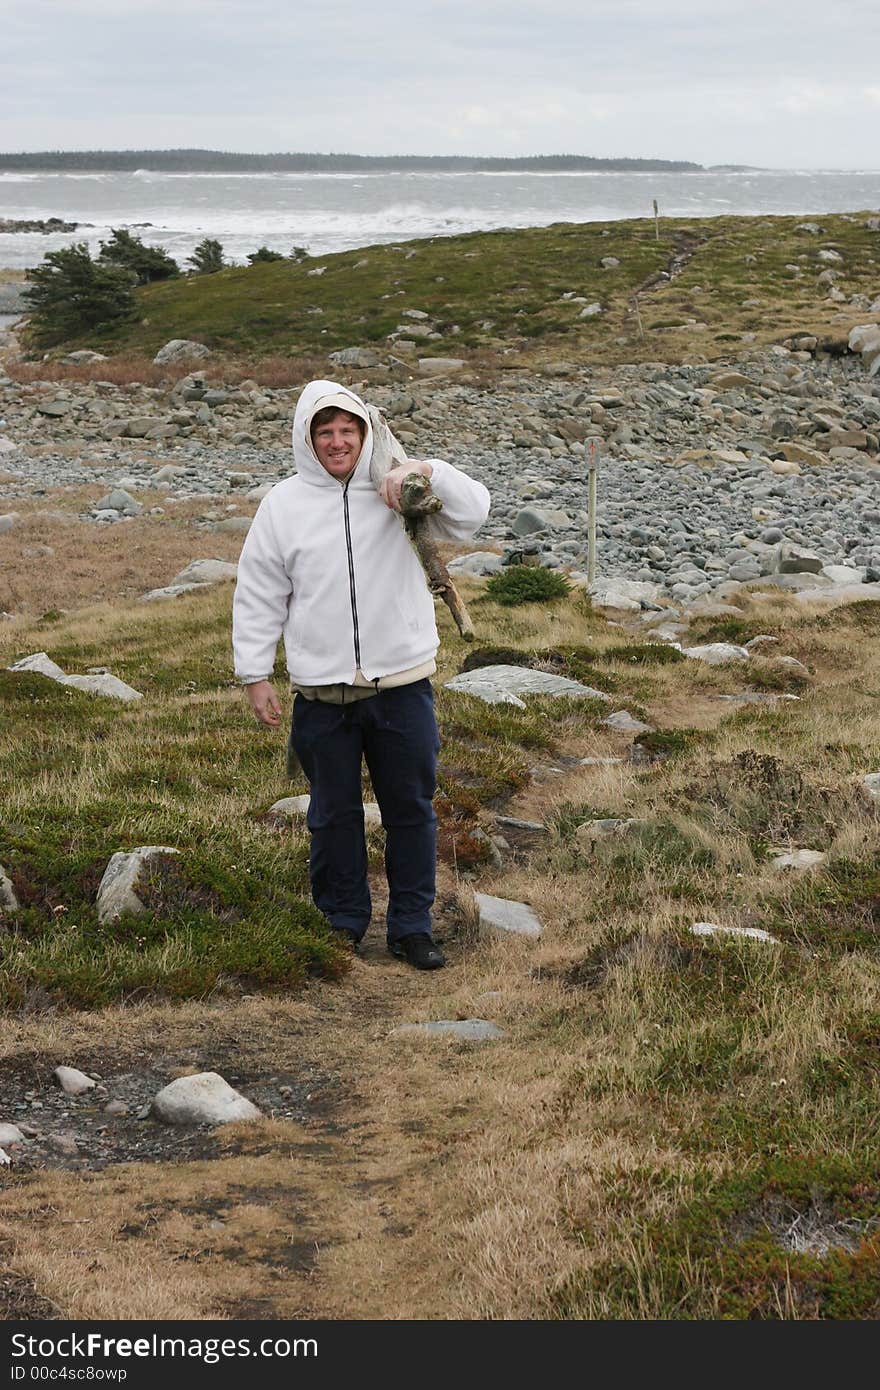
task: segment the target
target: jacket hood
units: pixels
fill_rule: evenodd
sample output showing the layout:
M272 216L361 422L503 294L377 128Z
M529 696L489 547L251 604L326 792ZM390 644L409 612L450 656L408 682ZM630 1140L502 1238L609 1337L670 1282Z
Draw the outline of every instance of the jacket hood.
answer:
M369 469L373 445L373 435L367 408L363 400L348 388L333 381L319 379L309 382L304 388L297 403L293 425L293 454L297 473L307 481L315 484L340 486L340 482L325 470L316 456L311 440L310 425L316 413L328 405L336 406L364 420L366 427L364 443L352 476L369 479Z

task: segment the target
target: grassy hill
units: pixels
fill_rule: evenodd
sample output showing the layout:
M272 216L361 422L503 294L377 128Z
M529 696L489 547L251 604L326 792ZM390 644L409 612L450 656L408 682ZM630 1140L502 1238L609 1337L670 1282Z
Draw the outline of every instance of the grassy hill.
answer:
M319 356L354 345L388 346L386 337L402 323L401 310L418 309L430 315L442 339L423 341L402 356L454 355L497 364L532 356L608 360L678 360L685 354L726 355L749 332L760 345L796 332L840 335L839 312L858 322L864 311L827 302L829 285L816 283L821 272L832 268L845 295L880 293L880 235L867 226L867 213L818 217L820 235L797 229L808 219L791 217L727 217L699 220L662 218L658 241L652 219L470 234L371 247L295 262L281 261L158 283L138 291L138 317L112 331L92 333L64 347L89 346L116 353L153 354L172 337L196 339L227 355ZM579 300L602 305L601 315L582 319ZM841 261L823 259L822 252L836 251ZM620 263L603 269L605 257Z

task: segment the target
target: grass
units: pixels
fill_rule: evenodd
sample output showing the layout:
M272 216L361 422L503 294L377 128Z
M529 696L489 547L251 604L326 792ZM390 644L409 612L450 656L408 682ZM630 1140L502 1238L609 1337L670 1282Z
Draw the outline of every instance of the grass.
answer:
M69 669L104 664L145 692L139 705L113 706L32 676L0 674L0 773L6 790L0 856L23 905L0 936L0 1057L37 1079L66 1059L90 1065L107 1078L145 1053L170 1069L216 1065L232 1054L244 1079L325 1076L300 1124L268 1116L246 1133L229 1131L203 1159L156 1168L147 1188L140 1162L99 1174L13 1171L0 1237L15 1246L15 1267L69 1316L303 1316L415 1316L425 1305L447 1318L875 1319L880 1308L877 1267L880 1196L875 1124L880 1092L880 820L859 791L859 777L880 767L879 672L874 610L858 604L815 616L785 596L745 609L737 635L770 632L812 672L800 700L734 712L716 696L741 690L751 671L669 659L605 622L578 596L506 609L468 578L461 580L481 645L460 643L444 610L437 692L441 745L439 918L452 966L429 980L401 970L373 943L362 960L340 959L307 899L305 831L277 829L264 814L274 799L306 788L283 777L283 740L255 729L230 678L228 589L160 605L107 604L12 621L0 628L0 665L40 648ZM612 684L614 706L643 714L657 731L638 740L648 757L629 760L630 739L602 727L608 705L530 700L524 711L452 695L441 683L460 669L503 659ZM111 852L150 842L181 850L146 887L147 915L99 927L93 891ZM481 938L473 929L473 889L531 904L545 927L540 941ZM496 1019L506 1036L490 1047L389 1037L397 1022L475 1016ZM495 863L484 840L500 810L548 828ZM693 937L696 921L765 928L777 943ZM797 846L825 851L824 867L806 874L776 871L774 854ZM593 818L638 821L629 835L588 845L575 829ZM306 1231L309 1269L278 1264ZM173 1299L166 1288L169 1250L182 1277ZM624 762L580 764L586 755L623 756ZM371 831L371 859L378 870L381 839Z
M817 252L832 243L843 255L838 284L848 293L875 293L879 249L863 215L823 215L821 237L797 231L798 217L724 217L694 220L663 218L658 242L652 219L476 233L359 249L294 263L286 261L161 282L138 290L138 317L107 332L93 332L58 350L87 345L112 354L136 355L147 362L170 337L195 338L234 360L261 357L325 361L327 353L356 344L387 346L404 309L416 307L430 314L443 338L417 343L415 356L462 355L476 368L513 366L555 358L613 362L680 360L683 351L719 358L748 331L762 345L801 332L835 336L844 331L832 322L840 307L829 303L816 278L825 267ZM578 297L603 303L602 316L580 320ZM683 251L685 266L671 282L657 276ZM617 256L620 266L603 270L602 257Z

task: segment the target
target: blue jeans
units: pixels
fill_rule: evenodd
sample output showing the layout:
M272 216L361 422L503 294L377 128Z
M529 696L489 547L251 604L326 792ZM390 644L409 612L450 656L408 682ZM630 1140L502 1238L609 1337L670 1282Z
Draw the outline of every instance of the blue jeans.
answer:
M431 933L431 908L435 898L436 816L433 807L439 741L430 680L426 679L341 706L295 696L290 739L310 785L310 801L307 822L311 834L310 878L313 901L334 928L351 930L361 937L369 924L371 911L361 785L362 757L366 762L386 833L385 865L390 893L386 922L389 943L415 933Z

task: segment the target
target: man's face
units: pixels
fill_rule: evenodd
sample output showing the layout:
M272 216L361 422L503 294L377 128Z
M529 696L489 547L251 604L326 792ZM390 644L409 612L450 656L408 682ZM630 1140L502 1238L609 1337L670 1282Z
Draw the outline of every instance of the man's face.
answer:
M355 467L362 448L361 434L357 418L345 411L340 411L332 420L317 427L313 433L313 446L317 457L324 469L336 479L344 481Z

